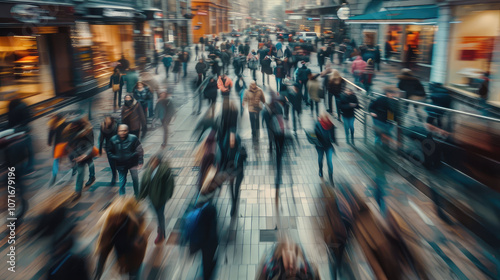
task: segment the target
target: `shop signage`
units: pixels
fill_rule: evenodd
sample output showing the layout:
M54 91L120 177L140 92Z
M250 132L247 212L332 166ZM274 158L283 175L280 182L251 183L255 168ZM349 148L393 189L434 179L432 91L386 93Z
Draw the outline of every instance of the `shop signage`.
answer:
M195 25L193 29L196 30L198 30L202 27L198 25L196 27Z
M206 11L199 11L198 10L197 15L204 15L204 16L208 15L208 12Z
M133 12L110 9L106 9L108 8L104 9L103 10L103 16L108 17L115 17L128 18L132 18L134 17L134 13Z
M350 8L346 6L342 6L342 7L338 9L337 14L338 18L342 20L347 20L350 16Z
M159 19L163 18L163 13L159 12L155 12L153 17L155 18L153 19Z
M378 30L378 25L376 24L362 24L361 29L364 30Z
M289 16L289 19L292 20L301 20L302 18L302 16L298 15L293 15Z
M42 21L53 20L57 19L51 15L50 11L42 9L41 7L33 5L19 4L12 7L10 11L11 14L16 20L27 23L39 23Z

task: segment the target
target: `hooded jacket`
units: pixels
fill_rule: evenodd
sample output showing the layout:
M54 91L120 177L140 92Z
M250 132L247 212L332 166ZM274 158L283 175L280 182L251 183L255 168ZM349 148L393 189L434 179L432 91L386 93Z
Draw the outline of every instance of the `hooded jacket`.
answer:
M426 97L425 89L419 80L414 76L410 74L402 74L404 75L399 75L397 78L399 79L398 88L406 92L406 98L410 98L412 96Z
M151 202L155 209L158 209L165 205L168 200L172 197L174 190L175 184L174 180L174 176L167 162L161 162L157 167L156 175L152 176L154 169L149 166L144 172L141 182L139 195L139 199L143 199L147 197L151 200Z
M307 86L309 94L311 99L316 102L320 102L321 100L320 95L319 95L321 90L322 91L321 87L321 83L317 77L318 76L314 76L313 78L308 81Z
M254 82L247 90L244 95L244 100L243 102L248 104L248 108L249 112L260 112L262 108L261 103L266 103L265 98L262 89L258 87Z
M122 123L128 125L130 131L136 131L141 129L142 126L143 131L147 131L147 125L146 120L143 109L135 99L131 99L134 101L130 107L124 104L121 111L121 117Z

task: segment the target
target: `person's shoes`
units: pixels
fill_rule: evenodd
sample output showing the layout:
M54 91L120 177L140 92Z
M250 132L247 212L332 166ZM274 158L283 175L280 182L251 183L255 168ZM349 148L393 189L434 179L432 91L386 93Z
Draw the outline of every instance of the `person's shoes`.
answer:
M74 168L72 170L72 177L76 175L77 174L77 170L78 169Z
M321 169L319 172L319 177L322 178L323 178L323 173Z
M355 146L354 137L352 137L351 139L351 143L354 147Z
M85 187L89 187L90 186L94 183L96 179L95 177L93 177L89 178L89 179L85 185Z
M154 242L156 246L157 245L161 243L165 240L165 233L163 233L159 231L158 230L158 234Z
M56 177L53 176L50 181L49 184L49 186L53 186L56 182Z
M77 201L81 196L81 192L75 192L72 197L72 202Z
M161 146L162 149L166 147L166 143L162 143Z
M329 181L332 187L336 186L335 185L334 183L332 174L329 174Z

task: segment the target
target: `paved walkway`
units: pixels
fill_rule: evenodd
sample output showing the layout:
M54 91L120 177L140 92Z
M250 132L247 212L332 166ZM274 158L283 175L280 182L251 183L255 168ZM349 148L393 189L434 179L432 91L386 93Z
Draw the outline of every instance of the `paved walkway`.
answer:
M296 155L292 153L284 164L283 188L280 192L280 221L276 217L273 182L275 169L267 152L267 134L263 132L260 141L260 153L248 148L249 157L241 190L241 198L236 218L231 219L229 214L231 199L225 184L216 199L220 243L216 279L254 279L260 259L277 239L277 227L288 234L303 246L310 261L318 265L322 279L329 279L328 259L322 239L322 229L325 223L324 210L315 150L306 140L304 134L299 132L299 148ZM389 205L397 211L411 227L409 231L413 244L420 246L422 255L433 279L489 279L482 270L495 271L487 249L459 225L447 226L435 215L432 202L418 192L401 176L394 172L387 172ZM171 127L171 134L167 148L167 155L176 175L176 187L173 197L167 204L165 211L167 222L167 246L154 247L154 233L149 238L141 279L196 279L200 274L200 255L190 259L183 259L183 249L176 244L181 218L186 208L195 195L197 170L192 159L194 144L190 137L198 116L192 114L191 82L195 75L191 71L187 78L178 84L164 81L162 72L157 77L161 84L170 88L178 111ZM80 238L76 249L87 254L93 272L96 259L93 252L98 231L95 225L107 203L118 195L118 187L109 187L110 173L106 157L102 156L95 160L97 179L93 186L84 192L82 198L71 210L72 216L79 219L78 231ZM357 150L341 139L334 158L334 180L338 186L350 184L377 212L372 193L374 173L372 166L378 163L363 158ZM51 149L46 145L48 117L37 119L33 124L37 152L36 156L37 178L30 180L28 196L32 209L41 204L45 197L64 189L72 190L73 186L68 165L63 163L59 184L48 189L52 161L50 157ZM47 242L36 241L26 237L32 228L38 214L37 210L30 210L27 215L26 223L18 229L17 273L2 273L2 279L41 279L46 271L44 267L48 260ZM97 134L102 115L112 111L112 93L108 90L95 97L92 104L94 129ZM355 279L373 279L357 244L353 242L350 246L351 266L357 270ZM162 132L158 129L150 132L143 144L146 161L161 146ZM244 145L251 147L248 113L244 113L240 121L239 129ZM112 265L115 261L109 261L102 279L121 279ZM147 218L148 226L155 233L156 219L152 211L148 211ZM311 127L314 120L307 111L302 116L303 127ZM0 249L2 257L6 255L8 245L3 237ZM360 139L363 133L358 129L355 136ZM7 268L5 260L0 267L4 272ZM74 104L70 109L87 104ZM128 185L127 192L132 194L132 188ZM337 134L342 138L343 133L340 129ZM220 111L220 99L216 109ZM238 101L234 94L231 98ZM193 71L194 63L189 68Z

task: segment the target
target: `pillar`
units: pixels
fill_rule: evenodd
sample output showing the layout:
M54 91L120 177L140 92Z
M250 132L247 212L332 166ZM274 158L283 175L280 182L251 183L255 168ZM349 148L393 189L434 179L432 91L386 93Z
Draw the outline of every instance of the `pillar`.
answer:
M493 55L492 62L490 68L491 71L490 75L490 79L488 96L487 100L491 102L495 102L495 104L500 104L500 71L497 70L500 69L500 36L496 35Z
M439 15L437 24L438 28L435 39L435 45L433 53L432 61L432 65L430 77L430 81L445 84L447 79L447 71L449 55L448 50L448 45L450 34L450 30L451 10L450 6L446 5L441 5L439 8Z

